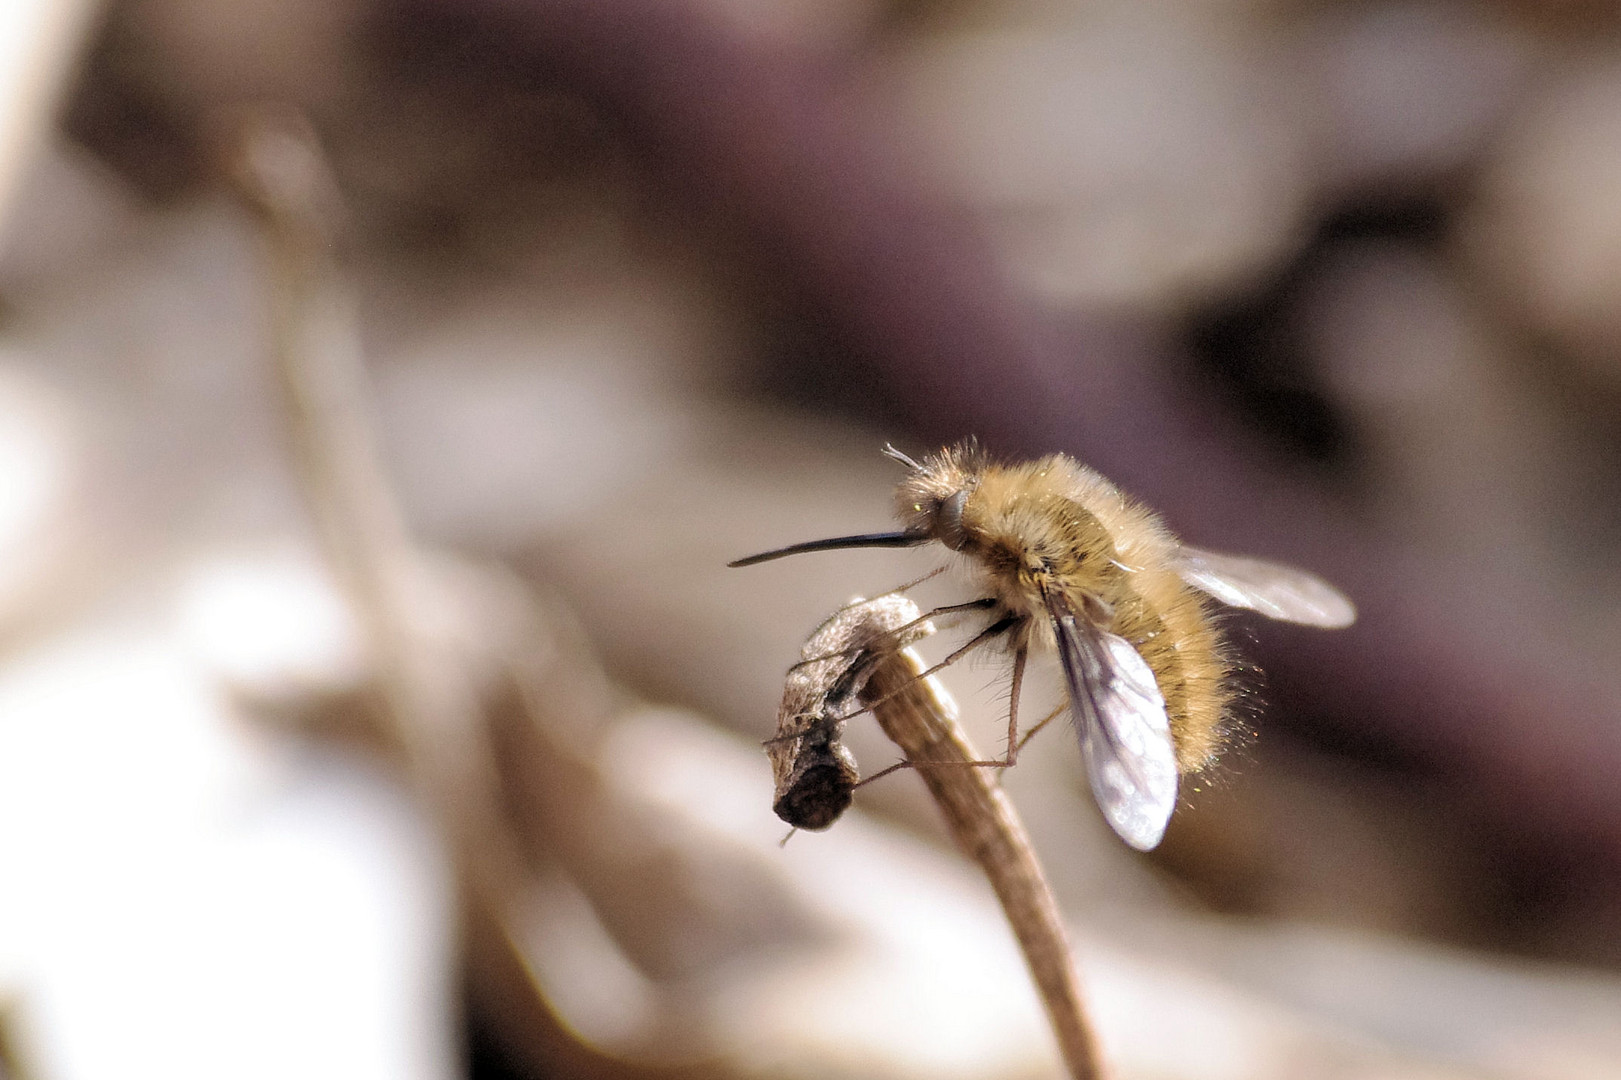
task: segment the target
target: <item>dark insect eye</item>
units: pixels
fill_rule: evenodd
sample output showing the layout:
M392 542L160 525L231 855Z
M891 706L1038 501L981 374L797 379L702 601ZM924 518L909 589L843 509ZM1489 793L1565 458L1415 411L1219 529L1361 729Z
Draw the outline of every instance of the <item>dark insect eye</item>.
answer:
M940 541L952 550L960 550L968 543L963 521L963 513L969 491L965 488L958 491L940 503L937 519L938 523L938 534Z

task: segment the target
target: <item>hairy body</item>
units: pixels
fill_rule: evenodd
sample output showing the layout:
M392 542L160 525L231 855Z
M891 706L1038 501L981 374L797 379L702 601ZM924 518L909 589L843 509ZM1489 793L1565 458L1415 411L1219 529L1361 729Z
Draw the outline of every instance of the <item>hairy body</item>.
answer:
M1182 546L1154 513L1129 498L1099 473L1061 454L1009 466L991 464L973 449L958 447L933 455L898 487L900 516L909 531L945 531L942 541L966 557L970 573L1006 613L1021 617L1007 644L1012 651L1029 646L1051 652L1055 641L1046 598L1056 595L1130 643L1147 663L1164 698L1180 772L1193 772L1210 763L1222 745L1224 723L1232 698L1232 659L1206 598L1183 581L1176 564ZM967 492L955 525L947 505L960 492Z

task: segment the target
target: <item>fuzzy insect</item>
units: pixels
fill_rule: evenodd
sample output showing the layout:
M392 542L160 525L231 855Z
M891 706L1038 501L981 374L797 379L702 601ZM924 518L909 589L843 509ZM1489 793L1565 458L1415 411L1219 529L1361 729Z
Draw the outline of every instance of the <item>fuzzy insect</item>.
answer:
M1272 562L1208 551L1182 544L1151 511L1131 500L1099 473L1061 454L1014 466L992 462L970 442L917 461L886 446L886 452L911 470L896 492L902 530L803 542L739 560L730 565L745 566L801 552L857 547L905 547L937 542L962 555L986 596L948 610L983 609L989 624L946 662L994 640L1003 641L1013 660L1007 758L983 765L1010 767L1018 757L1018 699L1030 651L1057 651L1092 791L1109 825L1131 846L1146 851L1158 845L1175 805L1180 774L1202 770L1220 748L1224 719L1232 702L1232 656L1209 608L1209 598L1286 621L1327 628L1347 627L1356 617L1351 600L1310 572Z

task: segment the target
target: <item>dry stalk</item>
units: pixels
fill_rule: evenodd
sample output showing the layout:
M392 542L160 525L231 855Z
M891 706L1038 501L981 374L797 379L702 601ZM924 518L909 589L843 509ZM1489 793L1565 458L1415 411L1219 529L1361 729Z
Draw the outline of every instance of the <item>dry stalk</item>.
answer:
M366 637L383 714L371 737L401 765L419 800L438 821L456 868L461 907L461 949L474 999L513 1047L550 1069L577 1076L660 1077L738 1075L719 1066L685 1074L658 1054L674 1041L661 1019L650 1025L644 1042L617 1048L629 1056L608 1054L571 1030L556 1011L527 950L540 865L573 877L608 864L670 865L668 854L626 823L577 745L556 735L606 715L614 697L589 647L560 613L540 610L528 592L487 571L476 576L500 595L484 595L464 576L450 582L409 533L381 463L356 318L335 259L339 199L314 133L288 110L260 110L238 115L225 132L226 173L235 194L255 215L268 264L272 344L289 444L319 545ZM490 619L476 641L446 640L433 618L469 602ZM490 697L514 690L522 702L506 706ZM659 1001L661 1015L687 1015ZM606 859L594 849L612 846Z
M880 726L916 768L940 809L956 842L983 870L1002 905L1041 998L1070 1075L1077 1080L1099 1080L1104 1074L1058 908L1018 815L997 780L998 771L968 764L983 760L956 721L954 707L943 698L933 677L922 677L923 663L910 648L892 649L874 658L858 695L862 703L871 707ZM815 637L871 644L899 625L912 625L920 615L915 604L897 595L845 607Z
M505 830L492 794L500 788L477 689L464 666L425 639L421 629L424 601L432 601L434 583L404 522L381 463L353 307L334 262L339 201L314 132L292 111L263 109L239 115L226 131L226 172L236 194L255 214L268 260L271 341L299 483L315 526L319 544L362 628L386 710L384 738L403 760L410 779L446 827L469 900L500 918L521 890L525 860Z

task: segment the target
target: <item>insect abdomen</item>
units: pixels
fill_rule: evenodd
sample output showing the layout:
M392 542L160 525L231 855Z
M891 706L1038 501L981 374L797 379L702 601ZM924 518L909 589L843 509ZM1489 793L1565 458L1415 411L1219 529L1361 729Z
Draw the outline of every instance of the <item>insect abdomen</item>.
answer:
M1072 475L1073 492L1089 517L1099 522L1108 535L1114 565L1122 570L1112 631L1132 643L1152 671L1165 702L1180 772L1196 772L1211 763L1223 744L1226 717L1232 700L1232 663L1226 643L1203 598L1167 566L1179 545L1154 514L1122 496L1106 479L1077 465Z
M1153 672L1165 702L1180 772L1197 772L1211 762L1222 746L1225 719L1231 700L1230 661L1225 642L1201 599L1171 573L1149 571L1133 575L1133 586L1142 598L1146 616L1136 628L1119 619L1114 630L1133 644Z

